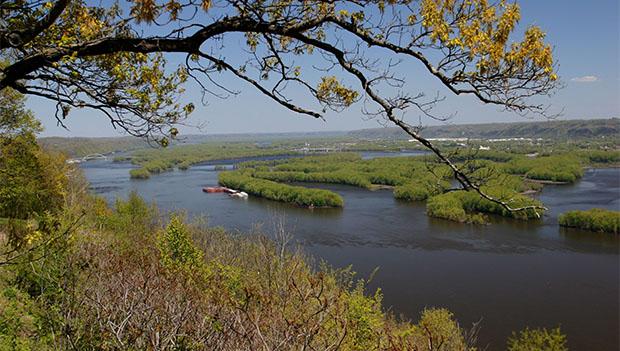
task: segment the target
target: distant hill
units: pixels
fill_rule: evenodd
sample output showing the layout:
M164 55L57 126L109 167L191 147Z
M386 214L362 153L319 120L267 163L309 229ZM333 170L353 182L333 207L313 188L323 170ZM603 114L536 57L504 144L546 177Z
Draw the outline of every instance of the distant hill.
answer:
M583 120L550 121L509 123L470 124L456 125L432 126L423 129L423 135L428 138L460 138L485 139L523 137L528 138L561 139L577 139L603 137L620 137L620 119L615 118L609 119ZM297 140L327 138L351 138L369 140L404 140L409 139L408 135L398 128L375 128L352 131L269 133L186 135L172 144L195 144L207 142L266 142L280 140ZM80 157L97 153L106 154L117 152L131 151L149 146L145 140L134 137L105 137L97 138L75 137L71 138L53 137L38 138L41 145L49 149L65 152L69 157Z
M38 139L39 144L46 149L62 152L71 157L76 158L94 154L107 154L119 152L125 152L150 147L155 145L149 145L146 140L131 136L124 136L122 137L44 137ZM332 132L303 132L269 133L221 134L215 134L199 135L195 134L185 135L181 135L179 139L172 142L172 145L189 144L197 144L209 142L267 142L279 140L302 139L311 139L345 137L348 133L345 131L336 131Z
M71 137L67 138L63 137L49 137L39 138L38 141L41 146L47 149L62 152L66 154L70 157L81 157L93 154L107 154L115 152L119 152L138 149L148 147L147 142L141 138L126 136L128 137Z
M559 139L575 139L605 137L620 137L620 119L616 118L608 119L539 121L533 122L503 123L473 124L430 126L423 129L422 135L427 138L460 138L483 139L506 138L517 138L521 137L528 138ZM400 128L392 127L390 128L378 128L358 130L349 132L347 136L363 139L410 139Z

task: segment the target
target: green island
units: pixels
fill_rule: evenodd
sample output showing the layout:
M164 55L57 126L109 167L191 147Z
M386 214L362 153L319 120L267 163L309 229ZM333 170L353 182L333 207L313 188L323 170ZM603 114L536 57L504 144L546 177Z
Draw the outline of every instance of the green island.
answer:
M597 208L584 211L570 211L562 214L559 218L559 225L563 227L577 228L591 231L618 234L620 233L620 211L614 211Z
M297 154L296 152L275 146L265 147L261 147L251 143L209 143L211 142L193 145L182 145L174 146L164 149L143 149L133 152L130 157L117 157L115 161L122 161L131 160L131 163L140 167L130 171L131 178L140 179L146 179L155 174L172 170L176 167L180 170L188 169L192 165L209 161L243 158L291 155Z
M452 173L448 166L439 162L434 156L426 155L411 157L383 157L365 160L357 153L342 153L265 161L252 161L239 164L237 170L220 173L219 180L221 185L245 191L253 195L277 201L312 207L343 207L342 198L333 191L287 185L283 183L325 183L349 185L371 190L391 188L395 198L406 201L427 201L427 212L429 216L460 222L475 223L488 223L487 214L526 220L539 219L544 213L543 204L527 195L539 191L544 183L573 183L582 177L584 166L618 163L620 151L581 150L577 152L542 153L538 155L527 155L498 151L474 151L466 150L452 157L459 167L467 171L470 176L484 184L480 189L499 200L506 202L513 208L527 208L521 211L510 211L499 204L483 198L473 191L465 191L451 187Z

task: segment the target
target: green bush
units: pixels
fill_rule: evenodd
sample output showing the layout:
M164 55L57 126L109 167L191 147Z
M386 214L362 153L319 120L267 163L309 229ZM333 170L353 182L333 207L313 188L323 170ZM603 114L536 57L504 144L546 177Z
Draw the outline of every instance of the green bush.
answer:
M143 168L137 168L139 169L134 169L130 170L130 178L135 179L146 179L150 178L150 173L147 169Z
M37 306L35 300L22 291L14 287L8 286L4 287L0 281L0 350L43 350L52 349L51 340L51 336L46 333L41 333L42 313Z
M343 207L343 200L341 196L329 190L304 188L304 187L286 185L267 180L255 178L238 171L232 172L223 172L219 174L219 183L224 186L243 191L253 195L273 200L278 201L296 204L302 206L329 207Z
M475 348L468 346L462 336L464 332L459 326L451 312L445 309L439 308L426 309L422 312L420 320L410 331L413 340L415 340L414 344L422 344L426 343L428 346L433 345L432 350L445 351L459 350L460 351L474 351Z
M427 214L432 217L440 218L458 222L465 222L470 221L470 216L465 211L459 197L454 195L456 193L447 193L441 195L435 196L429 199L426 206Z
M551 330L544 329L531 329L527 328L519 333L513 333L512 337L508 339L507 348L508 351L567 351L568 349L566 345L566 336L560 332L560 328L556 328Z
M422 201L427 199L431 196L437 195L442 193L448 189L450 185L446 180L436 179L432 176L421 179L418 179L407 184L396 186L394 189L394 197L398 199L409 201Z
M574 154L561 154L559 155L544 156L532 158L522 157L515 158L511 161L501 165L503 171L512 174L524 175L529 179L549 181L572 183L579 179L583 176L583 167L582 162L578 156Z
M570 227L583 229L591 231L619 234L620 232L620 211L612 211L598 208L594 208L586 211L569 211L559 216L559 226Z
M613 163L620 163L620 151L612 150L589 150L578 153L583 157L590 163L608 164Z
M159 214L156 205L149 204L134 191L129 193L127 200L116 198L114 211L111 212L99 210L99 217L98 221L107 229L122 233L129 234L147 231L155 227L156 222L156 218Z
M258 172L254 172L253 176L257 178L265 179L280 182L305 182L342 184L355 186L365 188L370 188L372 185L368 179L360 175L349 172L345 172L341 171L337 172L318 172L310 173L290 171L278 171L270 172L260 171Z
M177 215L173 215L170 220L164 231L158 236L157 245L160 252L161 259L164 266L173 270L177 269L190 271L200 269L204 266L202 253L193 243L190 232L184 223Z
M427 203L427 214L432 217L442 218L458 222L483 223L486 222L483 214L492 214L512 218L526 220L538 218L542 215L543 209L530 209L518 211L510 211L498 203L485 199L476 192L459 190L438 195L430 198ZM507 203L513 208L517 208L531 206L543 206L540 202L505 188L497 187L483 187L483 191L493 197Z
M176 145L163 149L146 149L138 150L132 153L131 158L133 164L138 165L153 174L169 171L177 167L181 170L187 169L192 165L199 163L208 161L249 157L283 155L296 154L284 148L273 147L265 148L258 147L253 143L239 143L233 142L223 143L207 142L207 143L188 145Z

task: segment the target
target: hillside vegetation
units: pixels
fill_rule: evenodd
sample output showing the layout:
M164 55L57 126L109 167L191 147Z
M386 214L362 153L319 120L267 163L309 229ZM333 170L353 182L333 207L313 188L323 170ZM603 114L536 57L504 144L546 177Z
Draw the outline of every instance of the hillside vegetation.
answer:
M529 122L507 123L470 124L431 126L424 128L422 134L427 138L478 138L482 139L509 138L537 138L569 140L567 139L599 138L604 137L617 139L620 134L620 119L616 118L609 119L575 120L556 120ZM353 131L348 134L350 137L362 139L409 139L410 137L399 128L377 128Z

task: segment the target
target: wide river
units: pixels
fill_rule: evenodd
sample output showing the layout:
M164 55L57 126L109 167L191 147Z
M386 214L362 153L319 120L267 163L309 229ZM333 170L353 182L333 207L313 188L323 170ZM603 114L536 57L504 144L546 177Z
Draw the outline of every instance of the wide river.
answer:
M264 232L269 232L277 218L284 218L295 240L316 258L337 267L352 265L360 278L368 277L378 269L369 285L370 290L380 287L384 294L384 304L396 314L416 320L424 307L445 307L452 311L464 328L480 320L479 345L490 350L502 350L512 331L530 327L560 327L567 334L570 350L619 350L620 239L616 236L559 228L556 220L560 213L570 210L597 207L620 210L620 169L589 169L576 185L547 185L538 197L551 209L542 221L525 223L511 220L498 220L487 226L464 225L426 217L424 204L394 200L391 191L369 191L349 186L317 185L340 193L346 202L343 209L306 209L253 197L246 200L234 199L222 194L206 194L201 191L202 186L218 184L213 164L224 164L231 168L232 161L227 161L195 166L186 171L174 171L154 176L147 180L130 180L129 175L130 164L105 161L92 161L81 164L93 191L109 199L124 197L132 190L166 210L185 210L191 215L207 216L210 225L246 233L262 223ZM379 153L367 153L365 157L383 156Z

